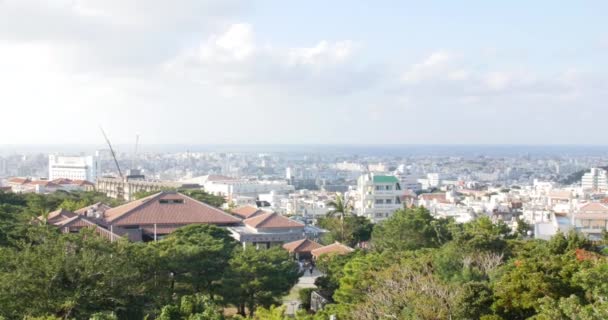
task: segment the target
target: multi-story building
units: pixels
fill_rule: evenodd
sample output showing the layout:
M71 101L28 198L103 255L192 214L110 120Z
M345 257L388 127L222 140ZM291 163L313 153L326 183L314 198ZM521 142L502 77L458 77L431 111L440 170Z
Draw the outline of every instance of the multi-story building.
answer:
M252 245L259 249L264 249L303 239L318 239L326 231L312 226L307 226L302 223L288 218L276 213L268 212L255 215L242 221L242 225L228 228L234 238L243 244L243 247Z
M129 201L136 200L135 197L138 192L150 192L171 189L191 188L197 186L171 181L159 181L147 180L144 178L132 178L128 176L124 178L106 177L100 177L95 184L96 191L103 193L112 198Z
M608 171L600 168L591 168L590 172L584 174L581 181L581 185L583 190L597 192L604 192L608 191Z
M231 179L229 180L223 180L209 181L203 186L206 191L215 195L226 197L229 201L238 196L246 196L257 197L261 194L265 194L274 191L277 193L287 193L294 192L296 188L292 185L288 185L286 181L269 181L259 180Z
M96 156L71 156L49 155L49 180L62 179L83 180L95 182L97 177L98 167L98 160Z
M592 202L582 206L572 216L572 224L575 230L582 233L591 239L598 240L602 238L603 233L608 230L608 206L602 203Z
M380 175L372 173L368 173L359 177L358 181L354 207L357 215L368 217L371 221L376 222L383 220L391 216L397 210L402 209L401 198L404 194L397 177L388 175Z

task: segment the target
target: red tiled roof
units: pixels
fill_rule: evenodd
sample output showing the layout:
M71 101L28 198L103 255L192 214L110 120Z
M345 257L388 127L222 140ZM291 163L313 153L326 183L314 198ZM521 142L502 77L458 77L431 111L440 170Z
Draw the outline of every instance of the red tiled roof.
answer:
M309 239L301 239L303 240L299 240L287 243L283 245L283 248L291 253L306 253L311 252L311 251L322 247L322 245L316 242Z
M95 184L89 181L85 180L74 180L73 179L72 184L80 186L88 185L90 186L94 186Z
M63 209L59 209L48 214L47 221L48 224L55 224L67 219L74 217L76 214L70 211ZM42 215L37 218L42 221L44 219Z
M446 201L446 194L444 193L428 193L426 194L422 194L419 196L420 198L425 200L429 200Z
M59 185L51 181L45 180L39 180L35 181L31 181L25 184L32 185L39 185L47 187L59 187Z
M93 210L102 214L106 211L113 208L108 205L104 203L100 202L88 206L74 211L77 214L81 215L86 214L88 210Z
M79 185L77 186L89 185L93 186L94 184L91 182L84 180L73 180L65 178L60 178L50 181L53 183L60 185Z
M338 242L333 243L333 244L316 249L312 250L311 253L315 258L317 258L324 254L333 254L344 255L350 253L354 251L354 249L342 244Z
M72 180L64 178L60 178L52 180L52 182L60 185L69 184L73 183L72 182Z
M591 202L583 206L579 209L579 213L608 213L608 206L602 203L595 202Z
M250 206L242 206L231 210L232 213L244 219L250 218L257 215L264 213L264 211L257 208L258 207Z
M249 226L257 229L260 228L303 228L304 224L293 220L283 216L276 213L264 213L251 218L244 220L243 223Z
M142 199L133 201L118 207L110 209L105 212L105 220L110 223L117 226L134 225L173 224L179 225L203 223L204 224L237 224L240 220L221 210L198 201L192 198L176 192L161 192Z
M16 177L8 179L8 183L17 184L25 184L30 182L32 181L28 178L21 178Z

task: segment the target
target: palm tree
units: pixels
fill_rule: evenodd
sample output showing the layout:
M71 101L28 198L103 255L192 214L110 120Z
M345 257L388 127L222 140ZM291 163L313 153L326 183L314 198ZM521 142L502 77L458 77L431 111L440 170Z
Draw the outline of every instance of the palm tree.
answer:
M340 194L338 194L335 200L329 202L327 205L331 209L327 214L328 217L332 217L339 216L340 220L341 229L340 236L340 241L343 242L345 237L344 234L344 221L345 217L351 214L352 209L352 205L349 201L344 199L344 197Z

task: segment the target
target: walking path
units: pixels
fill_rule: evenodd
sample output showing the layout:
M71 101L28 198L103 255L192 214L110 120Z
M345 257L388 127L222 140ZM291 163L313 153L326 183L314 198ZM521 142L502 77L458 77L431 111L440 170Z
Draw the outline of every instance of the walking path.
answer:
M301 302L299 301L298 290L305 288L315 288L314 281L319 277L324 275L315 268L313 271L312 276L308 269L300 278L297 283L291 291L289 296L284 300L284 304L286 307L286 315L294 315L300 307Z

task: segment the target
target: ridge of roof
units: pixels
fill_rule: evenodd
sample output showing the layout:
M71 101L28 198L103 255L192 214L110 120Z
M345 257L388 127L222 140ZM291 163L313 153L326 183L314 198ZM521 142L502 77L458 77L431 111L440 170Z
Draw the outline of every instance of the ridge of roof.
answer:
M314 241L307 238L303 238L305 239L297 240L292 242L286 243L282 247L290 252L295 252L302 248L306 246L306 245L314 247L314 248L309 251L311 251L322 247L322 245Z
M159 197L170 192L161 191L157 193L140 199L138 199L110 209L104 212L104 217L107 222L113 222L118 219L125 216L130 213L137 209L141 208L146 205L150 204L152 199ZM121 213L119 210L127 207L127 210ZM118 213L114 213L114 211L118 211Z
M156 204L156 199L160 199L165 196L175 196L181 199L188 200L184 203L190 203L198 206L193 209L192 205L185 206L184 209L195 215L194 220L199 220L198 222L190 221L183 221L180 223L202 223L201 217L214 217L208 222L202 222L203 223L239 223L241 220L222 210L186 195L175 191L162 191L158 193L123 205L106 211L104 215L104 218L107 223L112 224L127 219L137 212L141 212L147 207ZM205 210L200 210L201 206Z
M254 217L249 218L244 220L243 223L250 225L249 223L251 223L253 227L257 227L268 219L276 213L272 212L268 212L270 213L266 213L258 215Z
M290 227L304 227L305 225L301 223L286 217L282 216L275 212L268 213L262 214L243 220L243 223L254 228L267 227L271 228ZM266 223L273 219L273 218L282 220L288 222L286 223L290 225L278 226L266 226Z

